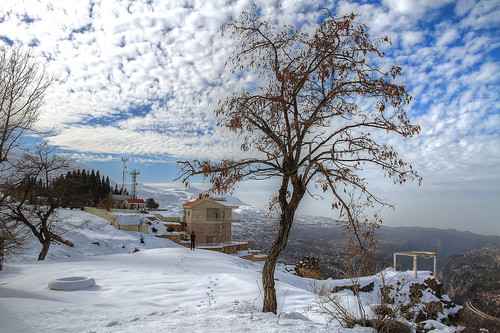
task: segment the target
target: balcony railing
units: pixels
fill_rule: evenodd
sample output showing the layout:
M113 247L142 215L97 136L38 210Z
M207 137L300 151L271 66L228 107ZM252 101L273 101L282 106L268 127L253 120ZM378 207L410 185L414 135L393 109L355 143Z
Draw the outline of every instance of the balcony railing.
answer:
M204 222L215 223L215 222L234 223L240 222L240 219L233 218L229 218L223 217L225 218L219 217L216 218L212 217L207 217L202 221L199 220L201 219L191 219L191 221L195 223ZM185 217L180 217L180 218L179 222L184 223L186 223L187 218Z
M229 241L217 242L207 243L209 242L202 243L196 242L196 246L212 246L216 247L221 246L228 246L237 245L248 244L248 239L244 239L240 240L233 240Z
M227 218L223 218L219 217L218 218L210 217L205 218L206 222L225 222L227 223L240 222L240 219L236 219L232 218L231 219Z

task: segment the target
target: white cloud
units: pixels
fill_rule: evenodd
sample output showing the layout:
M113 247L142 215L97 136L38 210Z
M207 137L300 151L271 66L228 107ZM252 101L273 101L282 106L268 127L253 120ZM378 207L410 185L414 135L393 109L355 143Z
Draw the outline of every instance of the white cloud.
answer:
M419 43L423 41L424 39L424 33L421 31L406 31L401 34L402 44L404 48L407 48Z
M100 1L0 1L0 36L27 45L35 44L32 48L56 79L48 94L39 125L43 128L57 127L58 133L50 139L50 143L76 151L81 160L87 160L95 154L97 160L106 161L116 154L139 154L164 158L217 158L240 154L238 141L223 129L216 127L213 111L218 101L237 88L259 79L253 75L234 77L224 69L224 62L234 49L234 41L220 36L219 27L229 18L251 8L252 1L201 0L189 2L189 8L181 2L160 0L151 5L143 1ZM495 53L500 45L497 32L500 25L500 4L493 0L468 1L428 0L365 2L333 1L260 1L262 13L280 23L308 24L315 21L314 13L321 5L342 14L353 11L362 15L359 20L367 25L372 37L390 36L394 45L384 47L387 57L383 59L384 66L399 65L405 70L401 81L412 93L415 101L407 108L413 120L422 126L422 135L410 140L391 139L404 158L423 174L428 185L454 184L455 180L475 182L479 180L494 183L499 181L500 142L498 131L500 127L500 62ZM448 7L445 18L441 8Z
M454 0L407 0L403 1L397 0L383 0L382 2L392 11L406 15L414 15L418 16L422 15L431 9L438 8L453 1Z
M472 4L468 2L460 2L457 7L456 11L458 15L465 16L461 22L461 26L471 28L476 30L481 29L489 29L494 28L498 29L500 26L500 3L495 0L480 0Z
M456 5L455 9L455 13L460 16L462 16L469 12L471 8L473 8L475 4L478 1L474 0L459 0Z
M457 30L452 28L451 29L447 29L438 39L436 44L440 46L443 46L451 43L456 40L459 36L459 34Z
M60 131L60 133L49 138L50 144L82 153L88 151L98 154L119 154L154 155L171 156L177 158L189 158L195 156L201 159L218 159L239 155L239 141L231 138L227 133L223 135L222 130L217 130L212 133L194 128L170 136L165 133L161 133L151 130L145 130L122 129L111 126L80 126L69 127Z

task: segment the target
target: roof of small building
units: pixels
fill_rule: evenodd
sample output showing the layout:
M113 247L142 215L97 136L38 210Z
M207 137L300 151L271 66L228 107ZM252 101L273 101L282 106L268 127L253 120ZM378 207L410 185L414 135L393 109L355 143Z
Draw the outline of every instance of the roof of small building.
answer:
M142 199L127 199L125 200L129 203L144 204L145 204L145 201Z
M196 200L189 202L183 205L183 207L189 207L203 200L203 199L207 199L205 198L197 198Z
M237 208L240 206L237 204L226 200L226 198L216 197L200 197L195 200L187 203L182 206L185 207L190 207L196 204L201 201L206 200L204 199L210 200L217 203L227 207Z

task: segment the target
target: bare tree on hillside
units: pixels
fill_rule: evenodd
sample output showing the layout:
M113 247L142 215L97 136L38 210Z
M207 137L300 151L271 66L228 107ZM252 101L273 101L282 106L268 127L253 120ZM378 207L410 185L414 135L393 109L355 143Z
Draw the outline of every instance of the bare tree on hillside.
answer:
M18 147L21 137L27 132L33 129L34 124L38 120L40 108L43 104L45 92L51 83L51 79L46 77L45 70L31 57L30 53L25 51L18 45L8 49L4 48L0 50L0 163L4 162L12 148Z
M228 158L218 162L194 160L178 162L181 169L179 177L187 184L192 176L201 175L210 179L213 192L222 193L232 190L238 182L250 179L264 180L276 177L282 181L277 194L271 201L271 206L279 208L279 223L276 238L270 249L262 273L262 282L264 290L263 311L276 313L277 305L274 276L275 266L280 253L285 249L296 211L303 198L313 185L334 197L331 208L338 211L342 226L351 233L350 250L356 247L366 250L374 247L373 232L381 222L379 216L368 217L364 210L386 204L368 189L366 180L362 175L364 164L380 167L387 176L397 183L421 179L409 165L400 159L393 147L377 141L390 134L411 137L419 133L419 126L411 124L403 108L411 99L404 86L394 83L394 79L402 74L401 67L391 67L385 70L377 62L384 56L379 46L389 39L370 39L365 26L357 22L358 15L335 16L328 11L323 11L314 29L295 29L290 26L280 26L259 17L259 11L255 6L251 12L243 12L239 19L230 19L223 27L223 31L237 42L236 52L227 63L232 65L232 72L243 71L258 73L259 79L255 86L243 91L238 91L222 102L215 112L220 119L218 125L228 128L243 138L242 150L248 157L238 160Z
M9 220L0 220L0 272L3 268L4 259L15 255L20 253L25 249L27 240L29 235L26 229L22 228L21 224L17 221Z
M20 146L22 136L32 129L39 116L39 110L43 103L43 97L52 80L46 78L45 72L33 58L19 46L9 48L5 47L0 50L0 169L1 183L4 184L10 175L10 164L6 163L11 150ZM8 256L21 250L25 240L25 234L22 229L16 227L16 223L12 221L0 221L0 271L4 256Z
M10 230L26 229L34 235L43 246L37 260L44 260L52 243L59 243L74 247L72 243L61 236L68 227L65 222L57 218L56 210L60 205L61 191L62 187L58 186L59 182L54 180L68 169L70 161L67 157L55 154L46 144L39 146L35 154L26 154L14 165L9 182L3 185L2 192L3 197L0 207L0 222L5 226L11 226Z

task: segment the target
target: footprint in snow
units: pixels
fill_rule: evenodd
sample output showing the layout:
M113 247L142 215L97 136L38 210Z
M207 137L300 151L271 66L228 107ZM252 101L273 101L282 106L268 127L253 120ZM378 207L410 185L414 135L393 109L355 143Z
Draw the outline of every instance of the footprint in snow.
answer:
M112 327L117 325L120 323L117 321L113 321L109 322L106 326L107 327Z

